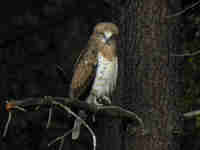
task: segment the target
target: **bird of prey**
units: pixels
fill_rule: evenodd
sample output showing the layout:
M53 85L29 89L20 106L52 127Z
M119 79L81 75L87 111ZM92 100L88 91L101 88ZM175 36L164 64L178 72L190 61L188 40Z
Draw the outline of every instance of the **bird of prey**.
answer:
M103 99L110 103L111 103L109 98L116 86L116 83L118 71L117 43L117 39L119 35L119 29L115 24L107 22L98 23L94 28L92 35L90 37L86 48L82 50L80 55L75 65L69 94L71 98L78 98L81 100L85 100L88 104L103 105ZM72 134L72 139L76 140L79 136L80 132L81 120L76 119L74 123ZM88 95L81 99L82 95L86 95L86 91Z

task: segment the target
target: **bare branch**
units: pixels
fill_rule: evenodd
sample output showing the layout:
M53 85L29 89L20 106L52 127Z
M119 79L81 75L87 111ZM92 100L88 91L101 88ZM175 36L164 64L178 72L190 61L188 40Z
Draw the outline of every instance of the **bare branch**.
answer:
M200 50L192 53L176 54L171 54L171 56L174 56L176 57L179 56L177 57L181 56L179 57L190 56L195 56L199 54L200 54Z
M178 12L172 15L165 16L168 18L176 17L181 15L187 11L191 9L200 4L200 0L198 1L193 4Z
M188 112L183 114L184 117L188 119L193 118L199 115L200 115L200 110L196 110L194 111Z
M50 142L49 142L48 146L50 146L57 142L58 141L63 139L67 136L72 132L72 129L70 130L66 132L65 132L63 136L60 136Z
M4 138L7 134L8 128L12 117L12 113L10 111L9 113L8 120L7 121L4 129L3 136Z
M92 135L93 143L93 150L96 150L96 137L94 132L85 121L72 111L71 110L70 108L58 102L54 101L53 100L52 104L60 106L62 108L75 117L75 118L80 120L82 124L86 127L91 134Z
M48 115L48 119L47 123L46 128L49 128L50 127L52 115L53 109L51 106L49 109Z
M19 106L16 106L12 108L17 109L24 112L27 112L27 110Z
M140 124L143 129L144 129L144 124L141 118L135 113L130 111L117 106L100 106L99 111L99 112L108 113L110 117L111 116L114 117L119 116L119 118L135 118Z
M89 104L83 101L77 100L79 99L75 99L60 97L53 97L49 98L47 97L43 98L39 97L41 98L27 98L23 100L16 100L18 101L12 100L7 103L6 103L5 107L10 107L5 110L10 111L13 109L17 106L24 108L24 107L37 106L35 107L42 106L48 106L50 107L52 105L52 101L58 102L62 104L71 108L74 108L88 111L89 112L94 113L97 115L106 115L112 117L119 118L123 119L136 120L140 122L133 112L129 111L118 106L98 106L97 108L97 106L93 104ZM112 109L110 108L112 107Z
M47 106L50 107L48 120L47 127L49 127L51 119L52 113L52 105L58 106L59 107L63 109L69 113L77 119L79 119L83 125L87 128L91 135L93 140L93 150L96 150L96 137L94 132L85 121L71 110L71 108L74 108L88 111L97 115L104 115L115 118L133 120L137 120L143 129L144 129L144 124L141 118L135 114L135 113L117 106L98 106L94 104L89 104L83 101L79 101L78 99L65 98L61 97L56 97L46 96L43 98L27 98L23 100L19 100L15 101L16 100L7 101L4 107L6 108L5 110L9 112L10 115L12 111L16 109L16 108L22 111L25 111L24 107L25 108L31 106L39 107L43 106ZM64 142L64 138L69 134L69 132L71 133L71 130L70 130L60 137L58 137L49 144L50 145L54 143L59 140L61 140L60 146L59 149L63 149L62 148ZM10 120L11 120L11 116L10 116L6 124L4 132L5 136L6 134Z
M61 144L60 142L59 150L62 150L64 143L65 139L63 139L65 138L61 139Z

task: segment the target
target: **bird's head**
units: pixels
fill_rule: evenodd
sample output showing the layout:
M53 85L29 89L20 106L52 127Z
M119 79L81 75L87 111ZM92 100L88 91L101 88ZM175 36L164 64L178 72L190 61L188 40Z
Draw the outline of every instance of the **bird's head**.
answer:
M117 26L118 25L112 24L114 23L102 22L104 23L100 23L95 26L94 31L95 34L98 39L99 40L105 44L109 44L110 41L115 40L116 36L117 38L119 34L119 30Z

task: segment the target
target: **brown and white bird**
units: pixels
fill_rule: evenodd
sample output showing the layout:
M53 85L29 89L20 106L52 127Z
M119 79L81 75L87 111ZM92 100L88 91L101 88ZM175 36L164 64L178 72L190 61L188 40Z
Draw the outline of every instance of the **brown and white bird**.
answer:
M85 99L80 100L86 100L87 103L92 103L96 105L103 105L102 99L107 100L110 104L111 102L109 98L116 86L118 70L117 44L116 38L119 36L119 31L117 26L112 23L104 22L96 25L85 49L82 50L81 54L76 62L69 93L71 98L81 98L83 94L84 96L86 91L88 91L88 94ZM76 119L74 123L72 134L72 139L78 139L80 132L81 120Z

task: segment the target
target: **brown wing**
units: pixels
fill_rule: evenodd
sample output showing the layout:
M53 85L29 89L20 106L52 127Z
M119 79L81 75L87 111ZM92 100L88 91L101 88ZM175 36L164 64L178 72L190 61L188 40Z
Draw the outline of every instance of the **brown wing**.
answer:
M73 75L71 84L70 89L70 93L69 93L71 97L75 97L78 98L87 88L93 80L96 74L96 67L98 59L97 58L97 49L95 49L95 46L92 46L92 47L85 49L81 52L81 54L78 59L75 65L75 69Z

